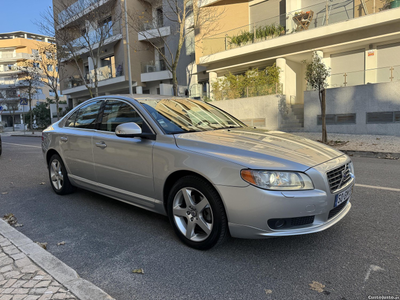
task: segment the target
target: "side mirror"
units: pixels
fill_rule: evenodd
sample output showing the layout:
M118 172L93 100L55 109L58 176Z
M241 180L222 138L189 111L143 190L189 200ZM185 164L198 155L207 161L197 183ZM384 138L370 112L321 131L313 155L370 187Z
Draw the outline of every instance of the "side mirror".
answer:
M128 123L124 123L117 126L115 130L115 134L119 137L125 137L129 138L130 137L137 137L141 136L142 132L141 128L134 122L130 122Z

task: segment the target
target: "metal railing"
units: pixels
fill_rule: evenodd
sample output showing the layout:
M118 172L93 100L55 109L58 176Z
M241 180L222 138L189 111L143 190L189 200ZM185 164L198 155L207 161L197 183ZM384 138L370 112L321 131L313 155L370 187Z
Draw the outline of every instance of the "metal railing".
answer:
M227 100L243 98L256 97L270 95L280 94L282 90L283 85L278 83L274 85L260 86L253 86L255 87L248 86L242 89L231 89L217 90L213 90L212 95L214 100Z
M157 61L153 61L143 62L141 63L141 67L142 73L147 73L163 71L167 70L166 64L164 60L159 60Z
M354 0L325 1L306 7L285 13L257 22L216 34L207 38L203 39L201 49L202 52L201 57L263 41L303 31L326 26L364 16L367 14L374 14L390 7L385 6L383 1L373 5L373 0L367 0L358 5L354 5Z
M27 53L4 53L0 52L0 60L9 59L29 59L33 56Z
M69 23L83 16L87 13L109 1L110 0L79 0L74 3L63 10L57 15L58 19L58 23L62 26L64 26Z
M122 65L120 65L116 68L115 69L115 64L113 64L109 66L105 66L97 68L97 80L98 82L109 79L118 77L123 75ZM94 70L92 70L87 74L85 76L85 80L84 80L78 75L69 78L67 82L68 88L71 88L93 83L95 80L95 75Z

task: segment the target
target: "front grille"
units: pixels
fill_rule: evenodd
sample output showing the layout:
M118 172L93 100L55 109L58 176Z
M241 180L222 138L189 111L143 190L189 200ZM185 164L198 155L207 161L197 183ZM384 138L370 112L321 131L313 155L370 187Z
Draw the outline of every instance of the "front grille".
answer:
M330 211L329 214L328 219L330 219L339 213L346 205L348 201L346 201L342 203L341 204Z
M268 226L272 229L286 229L298 226L301 226L311 224L314 222L315 216L303 216L305 217L290 218L276 219L272 219L268 220Z
M291 220L291 225L294 226L299 226L303 225L312 224L314 221L315 216L305 216L307 217L303 217L293 218Z
M344 165L327 173L328 180L331 192L334 192L342 187L343 185L351 180L350 171L347 163Z

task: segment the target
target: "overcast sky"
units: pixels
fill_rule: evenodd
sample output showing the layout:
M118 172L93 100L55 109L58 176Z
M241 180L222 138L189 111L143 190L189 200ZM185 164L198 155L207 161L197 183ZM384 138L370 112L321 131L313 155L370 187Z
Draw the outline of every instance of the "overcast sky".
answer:
M0 33L3 33L17 31L25 31L33 33L41 33L38 27L33 23L40 20L40 14L46 11L48 7L52 5L52 0L0 0L0 10L1 14L0 21Z

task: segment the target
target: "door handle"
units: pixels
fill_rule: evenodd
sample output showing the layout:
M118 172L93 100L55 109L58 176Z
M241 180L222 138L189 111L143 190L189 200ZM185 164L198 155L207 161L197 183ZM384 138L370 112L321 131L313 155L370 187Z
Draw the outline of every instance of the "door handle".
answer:
M68 141L68 137L66 137L62 136L61 138L60 136L60 140L63 142L67 142Z
M96 146L103 149L107 147L108 146L104 143L106 142L101 141L103 142L96 142Z

